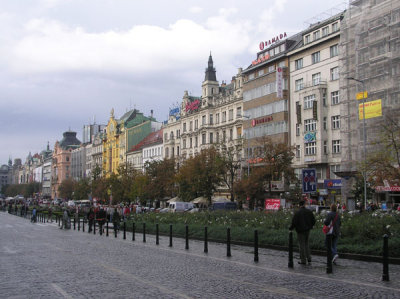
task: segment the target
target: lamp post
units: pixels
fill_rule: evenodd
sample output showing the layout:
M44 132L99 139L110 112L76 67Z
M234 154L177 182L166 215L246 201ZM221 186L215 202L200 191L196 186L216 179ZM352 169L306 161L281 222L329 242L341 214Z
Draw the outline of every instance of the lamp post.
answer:
M363 95L362 97L363 103L362 101L363 113L363 151L364 169L363 173L364 183L364 207L366 210L367 206L367 194L366 189L367 191L366 184L366 135L365 116L365 103L366 99L365 94L365 85L364 80L357 79L353 77L347 77L348 81L349 80L355 81L362 84L362 90Z

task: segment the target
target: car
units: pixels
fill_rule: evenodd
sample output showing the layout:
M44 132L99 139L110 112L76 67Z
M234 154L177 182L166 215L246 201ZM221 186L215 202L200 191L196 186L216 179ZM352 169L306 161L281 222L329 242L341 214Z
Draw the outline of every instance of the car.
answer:
M70 207L75 207L75 202L73 200L69 200L67 203L67 206Z

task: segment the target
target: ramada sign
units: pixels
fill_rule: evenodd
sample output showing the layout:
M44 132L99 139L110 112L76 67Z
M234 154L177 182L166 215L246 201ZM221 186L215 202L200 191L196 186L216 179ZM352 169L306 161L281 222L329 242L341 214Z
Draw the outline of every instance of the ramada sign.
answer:
M265 41L260 42L259 46L261 51L265 49L264 48L269 46L276 42L277 42L287 37L287 35L285 31L283 34L278 35L275 37L269 40L264 42Z
M252 126L253 127L254 127L260 124L269 122L273 121L273 116L268 116L258 119L253 119L251 124Z

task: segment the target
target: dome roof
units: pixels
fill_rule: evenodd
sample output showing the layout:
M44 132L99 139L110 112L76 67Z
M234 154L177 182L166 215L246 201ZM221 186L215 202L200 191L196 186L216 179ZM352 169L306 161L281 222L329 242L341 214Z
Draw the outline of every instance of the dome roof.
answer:
M68 131L63 133L63 139L59 142L59 146L63 149L72 149L77 148L79 147L81 143L76 137L77 132Z

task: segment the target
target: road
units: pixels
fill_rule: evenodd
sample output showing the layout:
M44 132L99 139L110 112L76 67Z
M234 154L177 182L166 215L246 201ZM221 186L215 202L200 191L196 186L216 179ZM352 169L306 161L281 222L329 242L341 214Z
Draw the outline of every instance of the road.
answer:
M203 253L203 243L191 240L187 251L184 240L174 239L173 248L169 247L168 238L160 238L160 245L156 245L154 236L147 236L145 244L138 233L134 242L130 234L123 241L121 233L118 238L90 234L75 230L62 230L54 223L31 223L26 219L0 212L0 298L7 298L400 298L400 266L390 265L390 282L382 282L382 264L339 259L338 265L333 267L333 274L326 274L324 257L313 257L312 266L299 266L296 259L294 269L289 269L287 265L288 261L286 252L261 249L258 263L253 263L253 253L251 248L232 245L232 257L226 257L226 246L222 244L209 243L209 254Z

